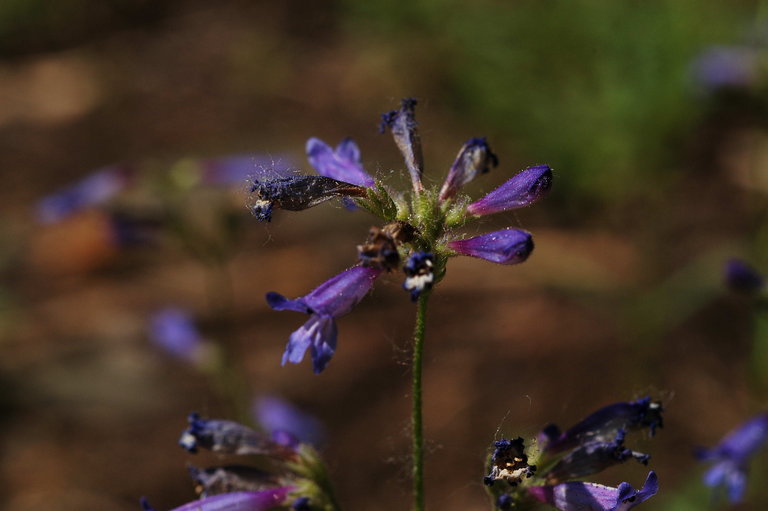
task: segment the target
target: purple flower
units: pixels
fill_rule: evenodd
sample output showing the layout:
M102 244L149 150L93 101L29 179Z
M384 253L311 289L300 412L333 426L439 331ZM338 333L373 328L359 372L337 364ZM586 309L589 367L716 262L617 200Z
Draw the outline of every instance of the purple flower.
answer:
M545 164L529 167L519 173L481 199L470 204L467 208L467 212L476 216L480 216L528 206L542 198L551 188L553 176L551 168Z
M297 363L301 362L307 349L310 349L314 372L319 373L323 371L335 352L337 333L335 318L348 313L369 291L382 270L360 266L356 266L333 277L303 297L291 301L274 291L265 295L269 306L276 310L291 310L312 315L310 319L290 336L282 362L283 366L287 362Z
M128 181L128 168L112 166L100 169L78 182L54 194L45 197L37 203L37 215L40 222L46 224L51 224L59 222L71 215L85 208L101 205L109 200L124 189Z
M432 287L435 277L433 270L434 262L434 254L419 251L410 255L403 267L406 278L403 284L403 288L410 292L411 300L415 303L421 294Z
M727 46L717 46L709 48L694 61L692 68L694 79L708 91L713 91L726 88L734 89L739 88L748 88L754 84L757 77L758 63L757 52L753 49L747 47Z
M535 486L527 489L528 494L538 501L551 505L562 511L626 511L650 498L658 492L658 480L655 472L650 471L641 490L635 490L629 483L623 482L616 488L588 482L568 482L552 486Z
M285 505L288 494L294 488L290 487L280 487L267 490L247 492L243 491L227 493L200 499L175 508L171 511L263 511L279 506ZM147 503L146 499L142 499L141 503L144 511L154 511L152 507Z
M191 314L182 308L174 307L168 307L157 312L152 315L149 322L149 336L152 341L173 356L189 361L195 361L200 353L203 340L193 321Z
M472 138L467 141L461 149L449 171L448 175L440 191L439 200L443 201L454 196L462 186L474 179L479 172L481 174L489 172L491 166L496 167L498 164L498 158L491 150L484 137L482 138Z
M636 452L624 447L625 434L624 430L619 430L614 440L610 442L595 441L581 445L558 460L556 464L543 475L549 483L553 483L580 478L599 472L611 466L622 463L629 459L633 459L647 466L650 455Z
M197 413L191 413L188 418L189 426L182 434L178 444L191 453L197 452L198 448L202 448L223 454L244 455L263 455L278 458L284 458L291 455L288 450L256 431L234 421L201 418Z
M290 158L286 156L273 157L268 155L254 154L240 154L208 159L201 161L202 173L201 180L203 184L224 186L241 184L257 175L272 175L272 177L290 177Z
M293 176L289 177L267 178L256 179L251 186L249 207L256 218L261 221L271 221L272 211L276 208L293 211L299 211L307 209L336 197L363 197L367 195L366 188L352 184L343 182L325 176Z
M752 294L761 290L765 284L763 276L752 267L742 260L733 258L726 262L724 270L724 279L726 284L731 290L747 294Z
M256 420L263 429L271 433L274 441L278 443L294 447L300 442L318 445L324 436L322 425L318 419L303 412L285 400L272 396L262 396L255 400L253 410Z
M420 139L417 129L418 125L415 120L415 108L417 101L413 98L403 98L400 109L391 111L382 115L380 130L383 133L387 127L390 129L396 144L401 151L410 174L414 190L420 192L424 189L421 181L424 165Z
M481 258L493 262L507 265L520 263L526 260L531 253L534 247L532 236L528 232L516 229L510 228L477 236L469 239L452 241L447 243L448 248L462 255Z
M337 147L335 151L325 143L317 138L310 138L306 145L306 152L310 163L321 176L332 178L336 180L370 188L374 185L374 180L362 167L359 148L351 138L344 139Z
M768 440L768 413L758 416L741 425L726 435L718 445L708 450L702 448L697 454L700 459L714 463L704 476L704 481L707 486L727 489L728 499L733 503L739 502L742 498L746 488L748 462Z

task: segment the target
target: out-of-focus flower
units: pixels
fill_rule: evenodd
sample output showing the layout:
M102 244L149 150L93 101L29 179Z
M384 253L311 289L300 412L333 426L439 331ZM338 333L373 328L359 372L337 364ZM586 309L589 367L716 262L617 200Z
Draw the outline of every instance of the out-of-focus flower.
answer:
M259 425L265 430L271 433L273 440L278 443L295 447L299 443L306 443L319 446L324 436L323 427L318 419L300 410L287 401L274 396L262 396L254 400L253 410L254 416Z
M328 177L340 181L369 188L374 185L374 180L363 168L359 149L355 142L350 138L343 140L334 151L332 148L318 138L311 138L307 141L306 150L308 159L313 168L322 176Z
M434 265L434 254L422 252L418 251L410 255L403 268L406 278L403 284L403 288L410 292L411 300L415 302L423 292L431 289L434 282L435 276L433 271Z
M110 166L97 170L80 181L60 191L45 197L37 203L37 216L40 223L51 224L59 222L80 210L104 204L124 189L128 183L130 171L125 167L119 166Z
M382 115L381 129L382 133L389 128L398 147L402 154L411 177L413 188L417 193L423 190L421 179L424 166L420 137L417 130L418 125L415 119L415 108L417 101L413 98L403 98L400 109L391 111Z
M191 413L188 418L189 426L183 433L179 440L179 445L188 451L194 453L200 448L223 454L244 455L263 455L278 458L283 458L292 456L292 451L266 437L262 434L237 422L225 420L211 419L203 419L196 413Z
M195 325L191 314L187 310L177 307L168 307L155 312L149 319L149 337L153 342L171 355L190 362L198 362L203 349L204 341Z
M764 277L755 269L744 261L739 259L734 258L727 261L724 268L724 279L728 288L734 291L747 294L753 294L759 292L765 285Z
M630 484L623 482L616 488L588 482L567 482L552 486L534 486L527 489L528 494L538 501L549 504L562 511L625 511L645 501L657 493L658 489L658 480L655 472L650 471L643 486L640 490L635 490Z
M755 417L728 433L717 446L710 449L701 449L696 453L700 460L713 463L704 476L704 481L707 486L727 489L728 500L733 503L741 501L746 489L748 464L750 460L768 441L768 412Z
M259 491L241 491L221 494L200 499L175 508L170 511L266 511L286 504L288 494L294 488L288 487L282 487ZM141 499L141 503L144 511L154 511L145 499Z
M759 63L758 49L744 46L714 46L707 49L693 61L692 72L695 82L706 90L712 92L723 89L747 89L753 86L758 79Z
M370 290L374 281L382 270L360 266L349 269L323 283L305 296L292 300L274 292L268 293L266 297L269 306L276 310L291 310L312 315L310 319L290 336L282 361L283 365L287 362L297 363L301 362L307 349L310 349L314 372L319 373L323 371L335 352L337 333L335 318L348 313Z
M290 157L284 155L274 156L258 154L239 154L201 160L202 175L200 180L203 184L219 186L239 185L256 176L290 177L291 173L288 169L292 166Z
M467 208L468 213L477 216L481 216L524 207L533 204L544 196L551 187L553 177L551 168L546 165L538 165L525 169L479 200L470 204Z
M635 401L615 403L600 409L566 431L561 433L558 427L553 424L547 426L539 435L539 442L544 450L551 453L561 452L589 442L609 442L614 440L618 430L630 431L647 427L652 437L655 433L656 428L663 428L662 409L661 403L652 401L649 396Z
M491 150L484 136L479 138L472 138L467 141L461 149L456 159L451 167L444 183L440 191L439 200L444 201L456 195L462 186L473 180L477 174L483 174L489 172L491 166L495 167L498 166L498 158Z
M534 249L532 234L522 230L509 228L502 230L488 233L467 239L451 241L447 243L448 248L462 255L480 258L493 262L506 265L524 262Z

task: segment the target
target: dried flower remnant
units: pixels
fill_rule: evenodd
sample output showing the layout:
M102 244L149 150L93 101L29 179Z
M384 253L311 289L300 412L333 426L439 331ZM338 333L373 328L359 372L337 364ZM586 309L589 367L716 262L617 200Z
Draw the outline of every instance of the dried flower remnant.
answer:
M262 434L237 422L225 420L211 419L203 419L196 413L191 413L188 418L189 426L183 433L179 440L179 445L191 453L195 453L200 447L221 454L246 455L261 455L284 458L292 456L292 451L266 437Z
M753 418L736 428L725 436L718 445L710 449L701 449L696 453L700 460L713 464L704 475L704 481L707 486L726 490L728 499L733 504L741 501L746 490L748 466L750 461L768 441L768 413L764 413Z
M424 190L421 179L424 167L421 143L417 128L418 124L415 120L415 107L418 101L413 98L403 98L400 109L383 114L380 129L382 133L389 127L396 144L404 157L406 166L410 174L414 191L418 193Z
M524 440L520 437L513 440L502 439L494 443L495 449L490 460L490 471L488 475L484 477L484 483L488 486L493 486L496 481L504 481L513 486L520 484L524 479L531 478L534 474L537 466L528 464L528 457L525 451Z
M527 494L539 501L553 506L562 511L627 511L654 496L658 491L658 479L654 471L650 471L641 490L635 490L630 484L623 482L616 488L594 483L573 481L551 486L534 486L527 489Z
M445 181L442 186L439 196L439 201L444 201L455 196L463 186L471 181L479 174L483 174L489 172L491 166L498 167L498 158L491 150L487 142L485 137L476 137L468 140L461 149L456 159L450 169Z

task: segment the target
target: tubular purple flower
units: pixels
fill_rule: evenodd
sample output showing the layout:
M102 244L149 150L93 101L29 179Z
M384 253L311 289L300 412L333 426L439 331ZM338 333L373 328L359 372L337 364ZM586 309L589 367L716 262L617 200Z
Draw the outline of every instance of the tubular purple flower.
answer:
M363 168L361 163L360 150L354 141L350 138L343 140L337 147L335 151L329 146L318 138L310 138L306 145L306 152L310 163L320 175L356 185L371 188L374 184L374 180Z
M756 270L744 261L739 259L733 258L726 262L724 270L724 279L726 284L731 290L742 293L749 294L758 293L765 285L764 277Z
M179 440L179 445L191 453L197 452L198 448L204 448L217 453L239 455L263 455L278 458L282 458L293 455L291 451L267 438L262 434L252 429L233 421L201 418L197 413L191 413L188 417L189 426L182 434Z
M539 435L539 443L547 453L556 453L592 442L609 442L613 440L619 430L629 431L648 427L652 437L655 433L656 428L663 428L662 409L661 403L652 401L649 396L636 401L615 403L600 409L566 431L561 433L558 427L553 424L548 425Z
M704 481L707 486L715 488L725 488L730 502L735 503L741 500L746 489L748 464L750 460L768 441L768 412L757 416L728 433L717 446L709 450L701 449L697 452L697 456L704 461L713 462L712 467L704 474Z
M478 173L483 174L490 171L490 166L494 167L498 166L498 158L491 150L484 137L480 138L471 138L466 142L459 152L440 191L439 200L444 201L456 195L460 188L475 178Z
M530 255L534 247L533 240L531 234L522 230L509 228L462 240L455 240L447 243L448 248L462 255L480 258L500 264L509 265L524 262Z
M416 192L420 192L424 189L421 181L424 165L420 139L417 129L418 124L415 120L415 107L418 101L413 98L403 98L400 109L391 111L382 115L380 129L382 133L389 127L394 139L404 158L412 180L413 187Z
M43 198L37 203L37 215L40 222L46 224L56 223L83 209L103 204L123 190L128 183L129 171L126 167L111 166L100 169L89 175L80 181L58 192Z
M264 511L286 504L288 494L294 487L280 487L274 489L250 492L234 492L208 497L187 503L170 511ZM141 503L144 511L154 511L152 507L147 503L146 499L142 499Z
M324 435L322 425L318 419L300 410L287 401L274 396L262 396L254 401L253 411L255 419L262 428L273 435L273 439L279 443L285 442L292 443L302 442L317 445L321 442Z
M323 371L335 352L337 333L335 318L348 313L370 290L374 281L378 277L382 270L368 267L356 266L333 277L303 297L291 300L275 292L270 292L266 296L269 306L276 310L291 310L312 315L310 319L290 336L282 362L300 363L303 359L306 350L310 349L314 372L319 373Z
M654 471L650 471L643 486L640 490L635 490L630 484L623 482L616 488L588 482L568 482L552 486L536 486L528 488L528 494L538 501L551 505L562 511L626 511L650 498L658 492L658 478Z
M491 192L481 199L470 204L467 208L468 213L477 216L481 216L528 206L542 198L551 189L553 177L551 168L547 165L537 165L525 169Z

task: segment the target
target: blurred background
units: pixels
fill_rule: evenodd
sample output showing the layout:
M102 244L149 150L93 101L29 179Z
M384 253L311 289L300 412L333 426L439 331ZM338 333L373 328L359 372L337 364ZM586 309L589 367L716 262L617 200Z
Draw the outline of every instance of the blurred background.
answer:
M697 510L710 506L710 492L699 483L704 468L690 455L696 445L714 446L724 433L768 406L768 334L753 299L728 291L721 278L724 261L737 256L768 272L768 6L752 1L659 0L655 2L537 1L296 1L6 0L0 3L0 272L0 501L6 510L136 510L143 494L161 511L195 497L185 466L214 460L187 454L175 444L191 410L213 417L248 417L251 400L267 394L282 396L316 417L327 430L322 448L344 508L362 511L408 506L409 341L415 313L397 275L385 276L353 313L339 320L339 351L323 375L313 375L308 363L279 367L286 339L306 318L268 309L263 296L268 290L298 297L355 262L356 250L376 219L329 203L301 213L277 211L271 224L259 224L244 207L247 175L289 168L310 173L303 146L312 135L334 145L347 135L356 138L369 173L404 185L402 160L390 137L377 132L379 114L397 107L400 97L416 96L429 185L441 183L460 146L471 136L487 136L501 166L465 189L477 198L528 165L546 163L556 169L553 192L535 207L470 223L468 235L513 225L533 232L537 248L527 263L510 268L456 257L430 303L425 365L428 506L446 510L487 509L482 481L489 445L500 435L529 437L550 421L568 427L600 406L651 394L667 407L664 430L632 447L652 453L662 490L644 509ZM169 308L189 314L200 334L180 335L176 344L157 342L153 317ZM647 470L628 463L596 476L597 482L642 484ZM753 483L743 509L762 509L768 488ZM768 459L763 452L750 477L765 481Z

